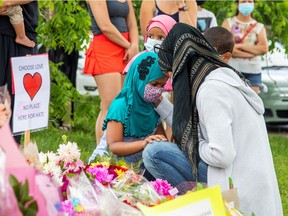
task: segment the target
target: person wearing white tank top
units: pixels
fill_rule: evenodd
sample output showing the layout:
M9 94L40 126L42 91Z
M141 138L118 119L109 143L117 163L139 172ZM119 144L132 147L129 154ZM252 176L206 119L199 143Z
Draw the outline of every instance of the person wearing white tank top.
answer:
M268 42L264 25L253 18L252 13L254 9L254 0L236 0L237 6L237 12L236 16L226 19L225 19L221 26L224 27L233 33L235 42L235 44L232 55L232 59L230 61L230 65L241 72L250 81L251 87L257 94L260 92L260 88L262 84L261 79L261 55L268 53Z

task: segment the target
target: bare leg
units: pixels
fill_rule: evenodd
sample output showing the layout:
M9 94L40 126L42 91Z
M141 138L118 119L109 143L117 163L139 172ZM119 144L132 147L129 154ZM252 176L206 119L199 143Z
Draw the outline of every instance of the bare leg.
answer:
M251 86L251 87L258 95L260 92L260 87L258 86Z
M31 40L26 36L25 32L24 23L22 22L23 23L16 24L12 24L16 33L16 37L15 42L22 45L33 48L35 46L35 42Z
M104 120L105 120L108 109L111 103L120 91L122 87L122 75L119 73L106 73L108 74L103 74L94 76L94 78L96 82L101 102L100 107L100 111L96 121L95 130L97 145L98 145L103 134L102 128Z

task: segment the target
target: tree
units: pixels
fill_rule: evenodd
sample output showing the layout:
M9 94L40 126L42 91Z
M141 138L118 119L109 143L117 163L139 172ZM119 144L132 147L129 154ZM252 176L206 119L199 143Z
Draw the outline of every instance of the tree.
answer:
M38 1L39 9L39 25L37 29L38 37L38 42L45 47L46 51L52 49L63 48L66 52L71 53L74 49L78 50L82 50L86 47L82 46L88 44L90 37L89 35L91 23L90 17L86 9L86 5L85 1L66 0L62 1L46 0ZM72 100L73 102L80 97L78 93L64 73L60 72L58 68L62 63L56 64L50 61L51 82L51 86L49 116L50 122L58 124L58 120L63 120L67 115L67 108ZM67 122L73 124L73 120L68 118L70 122Z

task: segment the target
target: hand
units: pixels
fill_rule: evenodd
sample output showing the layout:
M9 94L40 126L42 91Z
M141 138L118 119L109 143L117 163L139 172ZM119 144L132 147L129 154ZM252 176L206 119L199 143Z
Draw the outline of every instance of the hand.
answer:
M157 108L159 104L160 104L163 99L163 96L161 95L156 102L153 103L153 105L156 109Z
M138 43L132 43L129 48L125 50L125 54L123 58L123 61L128 62L139 52Z
M0 15L7 15L7 7L3 6L1 6L0 9Z
M144 138L143 145L143 149L145 148L147 144L153 142L151 141L155 141L154 140L159 142L160 141L168 141L166 137L164 135L156 134L154 135L148 136L145 140Z
M6 105L4 104L0 104L0 128L9 120L10 114L9 110L6 109Z

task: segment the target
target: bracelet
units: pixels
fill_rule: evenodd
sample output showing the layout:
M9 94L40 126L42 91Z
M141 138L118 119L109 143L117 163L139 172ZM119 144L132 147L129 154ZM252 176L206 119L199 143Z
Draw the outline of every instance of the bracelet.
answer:
M188 7L187 6L183 6L183 7L178 8L178 11L188 11Z

